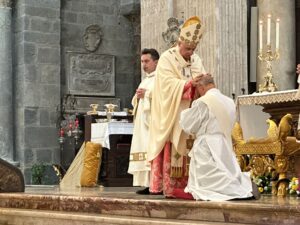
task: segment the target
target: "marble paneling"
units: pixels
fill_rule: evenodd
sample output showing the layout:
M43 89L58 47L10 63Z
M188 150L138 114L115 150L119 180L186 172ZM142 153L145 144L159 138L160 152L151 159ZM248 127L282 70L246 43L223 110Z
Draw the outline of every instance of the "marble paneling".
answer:
M78 213L57 212L49 211L27 210L14 209L0 208L0 224L21 225L51 225L55 224L64 225L113 225L117 224L128 225L136 224L141 225L164 225L162 224L171 225L193 225L200 224L199 221L194 221L190 220L186 221L182 220L164 219L143 218L127 216L118 216ZM201 225L224 225L227 223L201 222ZM237 225L244 225L242 224L234 224Z
M228 223L262 224L269 225L286 223L291 225L300 223L300 212L299 199L295 197L280 198L271 196L264 196L259 200L215 202L201 201L190 201L171 199L166 199L162 196L144 196L135 194L135 188L105 188L101 187L88 189L86 188L60 191L58 187L53 186L52 188L30 189L27 188L25 194L0 194L0 207L9 208L29 209L40 210L50 210L64 212L97 213L95 214L118 216L128 216L146 218L177 220L209 221L213 222Z

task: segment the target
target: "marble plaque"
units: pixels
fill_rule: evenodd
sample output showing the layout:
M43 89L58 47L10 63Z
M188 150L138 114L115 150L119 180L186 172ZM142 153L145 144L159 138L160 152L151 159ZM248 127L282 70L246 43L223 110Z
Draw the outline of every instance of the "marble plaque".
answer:
M115 96L115 57L111 55L92 54L88 53L67 52L67 60L68 64L66 68L66 72L68 88L68 93L76 95L103 96Z

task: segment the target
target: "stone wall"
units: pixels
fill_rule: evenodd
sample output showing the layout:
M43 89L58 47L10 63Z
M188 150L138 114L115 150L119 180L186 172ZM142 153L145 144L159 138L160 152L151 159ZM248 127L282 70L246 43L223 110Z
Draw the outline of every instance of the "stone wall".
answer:
M233 93L240 96L242 87L248 90L247 83L247 0L238 0L234 1L228 0L203 0L199 1L187 0L177 1L167 0L159 0L155 1L147 0L141 0L141 43L142 47L155 47L161 54L167 47L162 38L162 32L166 31L167 27L167 19L172 15L179 19L186 19L194 15L199 16L205 26L205 33L196 51L203 60L204 65L207 71L212 73L216 78L217 85L225 94L229 96ZM167 8L173 5L173 10Z
M91 54L100 54L115 56L115 96L107 96L121 99L121 108L130 106L131 99L135 89L140 81L140 68L138 53L140 49L139 35L139 1L133 0L88 0L84 1L72 0L16 0L12 6L12 16L14 37L13 62L13 71L14 79L12 92L14 96L14 141L15 145L14 160L18 161L24 174L26 183L31 183L31 167L35 164L46 164L59 163L60 157L57 122L60 116L58 111L63 95L68 92L66 81L67 52L76 52L84 54L90 54L84 46L82 38L87 27L92 24L98 25L102 31L102 40L98 49Z
M131 82L134 78L135 61L133 47L133 26L131 20L120 14L120 7L127 4L130 5L130 1L122 1L121 4L119 0L103 0L99 1L93 0L86 1L70 0L62 0L62 8L61 12L62 24L61 40L62 54L62 81L63 93L67 93L68 89L66 88L67 76L66 78L67 62L67 52L77 52L85 54L103 54L115 56L115 96L112 97L121 98L121 108L130 106L131 99L137 83ZM90 53L84 48L84 44L82 38L87 27L92 24L96 24L101 28L102 34L101 42L96 52Z
M13 7L14 33L15 40L14 63L14 67L15 115L15 138L16 158L24 172L26 182L29 183L31 175L31 166L35 163L49 163L58 162L59 150L57 141L56 114L56 109L60 102L60 61L61 57L60 42L60 0L44 1L46 0L18 0Z

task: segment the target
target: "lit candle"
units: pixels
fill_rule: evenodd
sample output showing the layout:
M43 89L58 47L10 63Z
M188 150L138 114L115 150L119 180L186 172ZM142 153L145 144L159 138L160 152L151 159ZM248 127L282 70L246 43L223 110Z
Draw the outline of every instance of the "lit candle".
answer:
M267 45L270 45L271 44L270 40L271 30L271 16L269 13L267 21Z
M276 23L276 50L280 49L279 48L279 26L280 20L281 19L277 18Z
M62 127L60 130L60 137L64 137L64 131Z
M263 46L262 41L262 34L263 26L263 22L261 19L259 22L259 51L262 51Z
M75 123L75 128L78 128L79 124L79 122L78 118L76 118Z

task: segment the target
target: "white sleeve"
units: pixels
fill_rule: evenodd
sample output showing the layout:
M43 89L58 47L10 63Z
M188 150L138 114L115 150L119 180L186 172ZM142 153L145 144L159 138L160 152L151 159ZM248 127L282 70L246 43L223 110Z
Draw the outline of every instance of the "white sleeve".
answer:
M205 115L209 115L209 112L207 107L203 102L199 101L194 101L191 108L189 108L181 112L180 119L179 123L183 130L188 134L194 134L198 132L205 117Z

